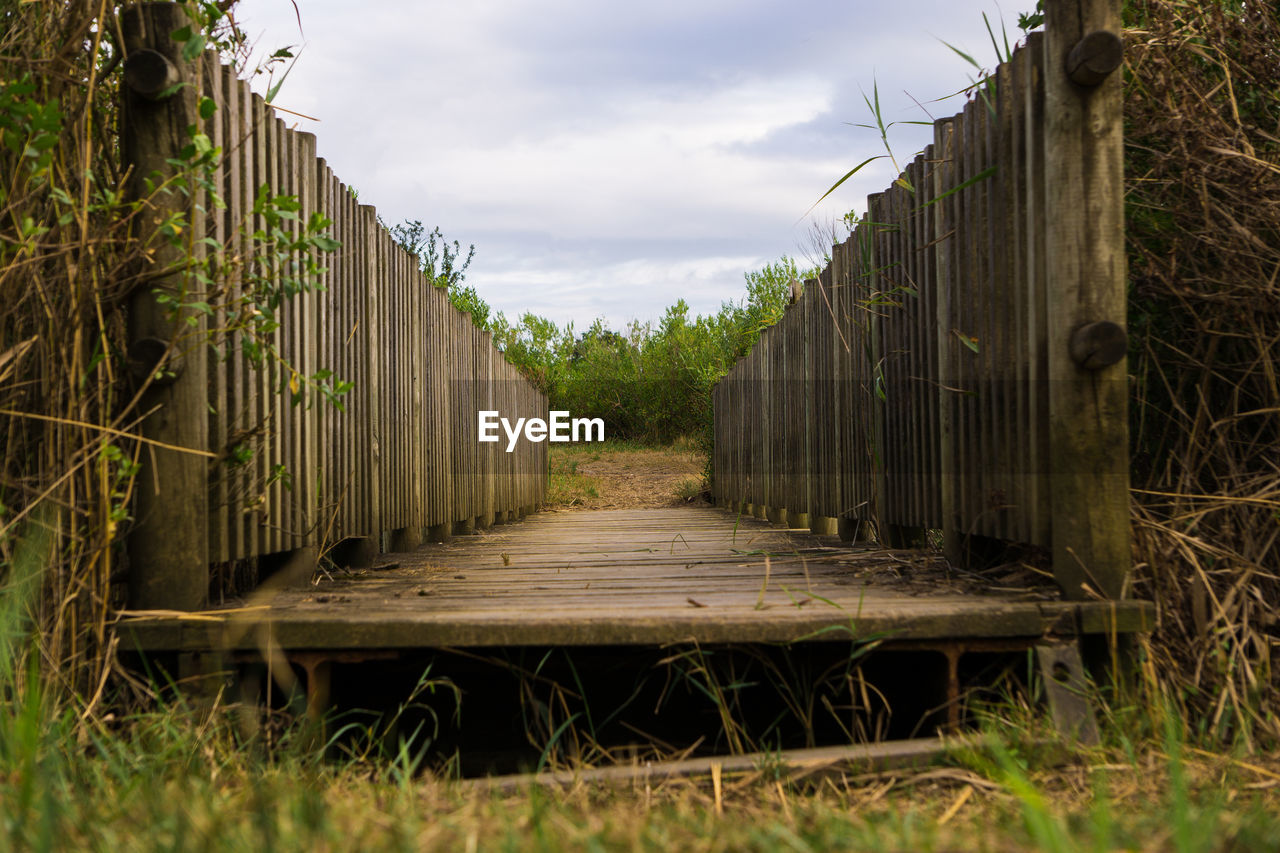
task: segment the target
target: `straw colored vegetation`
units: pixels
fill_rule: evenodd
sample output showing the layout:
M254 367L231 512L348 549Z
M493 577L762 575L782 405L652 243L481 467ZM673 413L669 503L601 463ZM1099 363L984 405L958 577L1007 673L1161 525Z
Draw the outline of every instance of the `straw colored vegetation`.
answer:
M148 454L138 435L141 393L152 377L134 377L124 357L126 304L153 280L155 250L184 245L182 221L148 243L139 237L146 208L128 197L115 137L120 63L112 4L0 2L0 554L0 847L139 849L768 849L1122 849L1183 851L1280 848L1280 786L1276 602L1280 601L1280 288L1280 95L1280 22L1273 3L1135 0L1126 7L1126 159L1132 396L1134 593L1156 602L1159 627L1141 650L1142 684L1105 705L1104 747L1069 756L1026 748L1043 725L1011 699L991 724L1010 744L1004 753L930 771L783 782L768 765L752 778L501 794L426 772L394 741L370 753L322 762L286 727L271 727L273 747L239 733L233 710L184 711L162 703L164 688L118 666L113 630L127 572L123 544ZM510 340L564 356L563 379L612 371L643 399L621 413L679 412L785 303L785 281L757 279L752 297L718 321L688 322L681 311L633 342L599 327L580 337L531 327ZM688 444L660 450L614 444L553 449L552 504L562 507L674 502L693 494L702 460ZM203 33L229 54L245 52L220 3L195 2ZM253 342L280 302L266 281L254 305L214 305L246 319L237 334ZM707 418L700 396L689 423L618 423L651 438L691 432ZM191 276L249 274L254 258L215 270L192 263ZM195 147L182 178L194 185L212 154ZM567 379L588 399L617 400ZM280 369L264 351L263 370Z
M5 841L41 848L359 850L584 849L692 850L1092 850L1189 851L1274 849L1280 842L1280 763L1272 757L1242 757L1201 749L1179 739L1174 725L1163 736L1125 737L1155 720L1116 721L1108 747L1067 759L1061 750L1018 746L1043 730L1008 730L1009 746L987 756L971 755L931 769L865 773L818 770L803 778L784 778L770 760L745 775L600 786L580 783L554 788L495 789L484 782L459 782L415 773L410 754L323 763L285 741L270 758L238 743L225 712L200 720L172 710L80 727L66 719L41 733L6 731L9 769L0 779Z
M610 440L600 444L552 445L550 452L550 479L544 508L554 510L577 509L648 508L678 505L702 500L702 476L706 463L705 454L693 439L681 439L667 445L646 445L624 440Z
M1130 279L1131 370L1136 380L1131 416L1135 595L1156 601L1160 619L1152 649L1169 678L1167 690L1183 702L1186 716L1230 739L1260 733L1271 743L1280 736L1280 671L1272 662L1280 648L1280 625L1274 613L1280 596L1280 291L1280 103L1275 84L1280 54L1280 14L1274 4L1139 0L1126 12L1126 221Z

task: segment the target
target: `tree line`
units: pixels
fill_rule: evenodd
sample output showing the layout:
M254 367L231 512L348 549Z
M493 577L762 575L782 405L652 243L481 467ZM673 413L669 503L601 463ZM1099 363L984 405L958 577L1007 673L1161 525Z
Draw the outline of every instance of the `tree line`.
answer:
M494 343L511 363L548 395L551 408L568 410L576 417L603 418L607 436L664 444L684 435L709 439L711 420L710 388L737 360L749 352L763 329L779 321L791 298L792 284L817 275L818 270L803 268L789 255L745 274L745 292L739 299L724 302L714 314L692 316L683 298L668 307L657 321L634 320L621 329L613 329L601 318L579 332L572 321L564 325L526 311L513 320L494 310L464 279L476 248L445 239L438 227L428 232L420 221L409 220L389 228L396 240L418 258L422 271L438 286L448 291L451 304L470 315L476 326L492 333Z

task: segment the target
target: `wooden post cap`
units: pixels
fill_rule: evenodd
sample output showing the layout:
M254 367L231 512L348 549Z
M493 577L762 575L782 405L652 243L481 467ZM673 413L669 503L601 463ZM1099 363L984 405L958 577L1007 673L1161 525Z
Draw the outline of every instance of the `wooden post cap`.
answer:
M1096 371L1117 363L1126 357L1127 349L1127 334L1124 328L1112 321L1099 321L1080 326L1071 335L1069 343L1069 353L1071 358L1077 365L1086 370Z
M1120 66L1123 60L1123 44L1121 38L1113 32L1101 30L1089 33L1072 48L1067 57L1065 70L1069 79L1080 86L1093 87L1099 85Z
M151 49L140 49L131 53L124 63L124 79L127 86L138 95L149 100L156 100L180 81L178 70L169 59L159 52Z

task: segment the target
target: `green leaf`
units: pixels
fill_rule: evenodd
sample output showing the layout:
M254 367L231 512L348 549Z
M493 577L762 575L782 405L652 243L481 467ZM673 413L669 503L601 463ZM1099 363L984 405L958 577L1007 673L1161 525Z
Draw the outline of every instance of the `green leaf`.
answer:
M841 185L864 167L875 160L882 159L888 155L876 155L866 159L849 171L832 185L809 209L805 214L806 216Z
M928 207L935 203L940 201L955 193L974 185L981 181L993 176L997 171L997 166L993 165L978 173L968 180L954 187L939 195L919 207L920 210Z
M979 353L979 338L967 335L956 329L951 330L966 347L975 353Z
M198 57L205 47L205 40L203 36L197 34L184 43L181 53L182 57L187 61L193 61Z
M983 66L980 64L971 56L943 39L943 44L949 48L968 63L980 71L983 70Z
M183 81L179 81L161 91L156 97L156 99L161 101L173 96L184 87L191 85L190 83Z

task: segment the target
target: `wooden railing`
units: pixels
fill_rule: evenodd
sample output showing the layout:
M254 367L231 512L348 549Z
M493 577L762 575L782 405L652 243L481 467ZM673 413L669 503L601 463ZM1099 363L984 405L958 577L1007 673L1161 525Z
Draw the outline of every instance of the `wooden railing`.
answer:
M1050 556L1054 575L1068 597L1122 597L1129 564L1121 112L1119 16L1114 0L1049 0L1045 33L1034 33L955 116L934 123L934 140L888 191L869 197L868 212L819 277L715 388L714 495L721 504L796 524L838 528L846 538L867 534L893 546L916 543L938 530L953 561L975 563L997 558L1008 542L1039 546Z
M141 608L198 608L206 603L211 574L291 563L308 576L321 545L364 539L365 549L414 547L418 542L513 519L541 504L547 473L546 445L523 441L510 454L497 444L478 442L477 412L489 408L509 417L547 417L547 401L419 268L418 260L396 244L370 205L361 204L317 154L314 135L288 129L270 106L209 52L187 59L172 35L187 23L181 7L160 2L129 7L121 17L127 50L121 143L138 198L149 197L144 226L148 232L176 210L188 219L195 236L184 248L157 243L156 270L172 265L181 270L157 277L155 290L138 294L131 305L131 358L142 377L160 375L146 390L145 449L129 544L131 604ZM323 269L313 286L281 302L278 328L268 336L279 357L260 370L243 355L234 312L254 309L249 276L273 276L276 287L308 260L303 249L285 258L272 255L254 235L267 224L253 206L262 186L273 196L295 196L301 207L282 227L296 236L314 211L333 221L327 232L341 244L332 254L313 257ZM150 193L145 181L170 177L195 124L221 153L202 191ZM353 385L336 406L325 402L307 380L325 370ZM194 277L188 260L216 252L203 283ZM211 305L211 311L174 307L175 301ZM199 115L203 97L217 105L211 116ZM202 235L216 241L212 250L201 246Z

